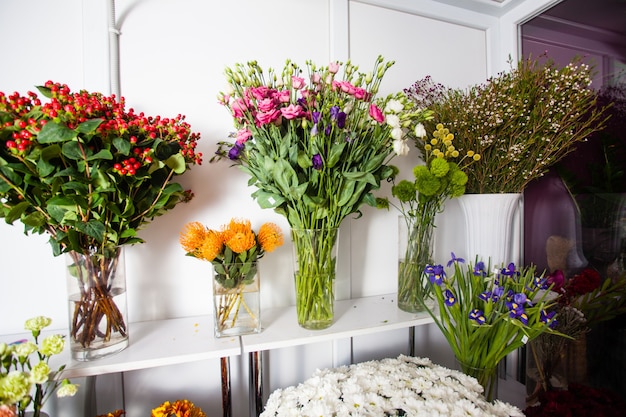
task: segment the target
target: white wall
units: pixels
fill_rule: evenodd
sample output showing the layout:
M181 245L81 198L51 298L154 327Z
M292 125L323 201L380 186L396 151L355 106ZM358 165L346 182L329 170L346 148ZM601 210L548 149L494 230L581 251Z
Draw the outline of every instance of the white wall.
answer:
M246 176L226 163L208 164L217 142L226 138L232 127L227 111L217 103L216 94L225 87L223 68L234 63L255 59L265 67L281 68L287 57L303 64L309 58L322 65L334 59L351 59L366 71L379 53L396 63L382 84L383 94L399 90L428 74L444 84L461 87L480 82L505 65L508 55L517 56L514 19L503 21L429 0L412 2L396 1L302 0L233 0L227 1L185 0L118 0L116 12L120 31L121 91L129 106L151 115L173 116L181 112L202 136L199 146L207 161L179 179L196 194L194 200L155 220L140 233L147 243L127 248L128 303L130 320L137 321L207 314L211 311L209 265L185 256L177 241L183 224L196 220L216 228L234 216L250 218L256 227L266 221L277 222L288 236L287 221L270 211L260 209L250 196ZM1 0L0 5L0 35L3 39L3 63L0 67L0 92L27 91L49 79L67 83L74 90L85 88L109 93L107 9L105 0ZM53 258L44 236L23 236L21 224L0 226L0 294L0 335L21 332L24 319L43 313L53 318L56 328L66 329L65 279L63 258ZM341 231L338 297L345 298L396 292L397 238L397 213L365 208L363 218L346 220ZM187 397L205 409L210 416L218 413L220 404L218 360L196 364L125 373L124 378L125 407L129 416L149 415L149 410L164 401ZM349 361L396 355L407 350L406 331L375 338L365 338L276 351L267 355L270 370L268 391L304 380L316 368ZM294 304L291 262L291 244L287 244L262 260L262 308ZM457 211L453 205L438 221L437 253L444 261L451 250L463 257ZM235 416L246 415L246 360L232 360ZM446 347L435 332L422 329L417 354L447 360L440 347ZM98 385L98 413L112 410L105 388ZM81 415L81 407L63 400L64 415ZM407 169L416 164L415 152L397 165ZM548 1L532 1L536 8Z

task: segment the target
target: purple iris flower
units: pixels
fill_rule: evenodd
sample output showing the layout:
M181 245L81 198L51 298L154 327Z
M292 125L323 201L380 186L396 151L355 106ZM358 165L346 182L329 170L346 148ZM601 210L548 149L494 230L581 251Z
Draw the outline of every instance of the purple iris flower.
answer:
M445 276L445 272L442 265L429 265L425 268L424 272L428 277L430 282L437 285L441 285Z
M528 300L527 296L523 293L515 293L512 298L513 302L521 305L525 305Z
M473 273L476 276L482 276L486 275L485 266L485 265L483 261L480 261L474 266Z
M312 157L312 161L313 167L314 169L319 170L323 167L323 162L322 158L320 154L317 154Z
M518 304L513 301L506 301L506 305L509 310L509 316L512 318L516 318L524 324L528 324L528 317L525 312L523 305Z
M515 275L517 273L515 269L515 264L513 263L508 263L510 264L506 267L501 269L501 273L502 275L511 276Z
M455 304L456 302L456 298L454 294L448 289L446 289L444 293L445 301L446 306L451 306Z
M504 292L504 288L501 286L496 286L493 291L492 297L494 302L496 302L503 296Z
M487 302L492 298L492 291L485 291L479 295L479 299L480 299Z
M540 321L549 325L550 328L554 328L557 324L557 320L553 318L556 314L556 311L546 312L545 310L541 310L540 313Z
M473 309L469 314L470 319L475 321L479 324L483 325L486 321L484 314L481 310L477 309Z
M456 257L454 252L451 252L451 259L448 261L447 266L448 267L455 263L463 263L466 261L462 258L458 258Z

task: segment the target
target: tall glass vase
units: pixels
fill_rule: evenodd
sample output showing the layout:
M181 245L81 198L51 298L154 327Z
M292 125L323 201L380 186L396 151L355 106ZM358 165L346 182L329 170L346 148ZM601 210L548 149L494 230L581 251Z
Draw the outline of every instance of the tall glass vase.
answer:
M457 365L460 371L469 376L474 377L483 388L484 389L483 394L485 398L488 402L492 402L498 398L498 384L499 380L498 373L498 366L488 367L474 366L463 362L456 358Z
M327 328L332 325L334 318L334 289L336 273L337 245L339 231L338 227L328 229L291 229L293 244L297 319L300 326L307 329L316 330Z
M94 251L87 253L70 252L66 254L67 266L67 277L70 343L72 358L81 361L92 360L118 352L127 347L129 342L128 329L124 251L123 247L118 247L113 250L104 254Z
M424 210L415 217L409 216L399 216L399 252L398 275L398 306L401 310L413 313L425 310L425 306L432 298L431 286L423 272L426 266L433 263L432 255L433 247L435 210Z
M259 333L261 329L260 304L260 276L257 262L249 262L245 263L222 263L213 264L213 295L215 319L214 333L216 337L227 337L255 333Z

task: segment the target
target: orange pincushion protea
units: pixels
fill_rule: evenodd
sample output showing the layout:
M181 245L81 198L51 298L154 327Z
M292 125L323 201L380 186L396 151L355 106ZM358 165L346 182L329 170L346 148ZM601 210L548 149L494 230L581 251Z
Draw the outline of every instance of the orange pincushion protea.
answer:
M276 224L272 223L265 223L260 227L258 235L258 239L260 244L264 251L271 252L284 243L283 235L281 230Z
M187 252L194 253L198 251L202 246L206 236L207 232L205 226L198 222L192 222L185 225L181 232L179 241L181 245Z

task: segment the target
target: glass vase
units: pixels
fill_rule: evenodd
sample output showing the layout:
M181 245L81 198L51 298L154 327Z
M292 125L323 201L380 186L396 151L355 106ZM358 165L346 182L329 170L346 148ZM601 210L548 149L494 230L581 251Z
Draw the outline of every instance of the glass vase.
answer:
M399 250L398 273L398 306L401 310L412 313L425 311L427 304L432 301L432 287L424 273L425 266L433 263L432 257L434 232L434 220L436 213L425 210L416 217L408 216L399 216Z
M214 331L215 337L228 337L261 332L260 299L260 275L257 261L245 263L213 263L213 291L214 313Z
M124 251L123 246L104 253L93 251L86 253L70 252L66 254L70 344L72 358L79 361L88 361L119 352L128 346L129 340L128 330L126 285Z
M339 232L338 227L328 229L292 229L293 248L297 319L300 326L307 329L316 330L325 329L332 325L334 318L334 289L336 273L337 243Z
M498 393L498 366L488 367L475 366L464 363L457 358L456 361L460 371L469 376L475 378L484 390L483 395L488 402L492 402L497 399Z

